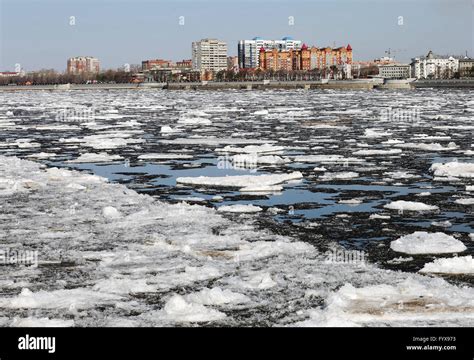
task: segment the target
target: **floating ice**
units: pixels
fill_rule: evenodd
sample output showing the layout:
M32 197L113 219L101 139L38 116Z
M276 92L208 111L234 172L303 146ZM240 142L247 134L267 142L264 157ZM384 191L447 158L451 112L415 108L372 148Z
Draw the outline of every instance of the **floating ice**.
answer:
M194 303L205 305L214 305L235 304L239 304L246 303L250 301L249 297L242 294L233 292L227 289L222 290L220 287L215 287L211 289L205 288L198 292L190 294L185 297L189 302Z
M389 325L408 326L414 326L428 322L440 322L444 323L457 322L464 316L474 320L474 288L460 288L450 285L439 279L432 282L422 279L409 278L393 285L384 284L361 287L357 288L350 284L346 284L337 291L331 294L326 301L326 306L324 310L314 310L309 312L310 318L294 325L301 326L383 326ZM459 311L460 306L467 311Z
M390 248L395 251L413 255L418 254L435 254L464 252L467 248L463 243L452 236L440 232L434 233L422 232L418 231L409 235L403 236L396 240L391 242Z
M460 198L455 200L455 203L463 205L474 205L474 198Z
M338 203L342 204L353 205L358 205L362 203L364 201L360 199L343 199L338 201Z
M389 149L385 150L381 149L375 149L373 150L359 150L354 152L353 154L356 155L370 156L371 155L397 155L403 152L399 149Z
M448 228L452 226L452 223L449 221L442 221L438 222L432 222L431 225L439 227Z
M426 143L408 143L396 145L398 147L409 149L415 149L429 151L448 151L457 149L458 147L455 143L451 142L445 147L438 143L424 144Z
M262 273L254 276L245 281L241 282L241 286L245 288L253 289L258 290L264 290L269 289L277 285L278 284L274 281L269 273Z
M71 160L70 160L66 162L73 163L91 163L108 162L112 162L114 161L123 159L121 156L117 155L109 155L109 154L105 152L102 152L98 153L87 153L81 154L78 158Z
M180 118L178 121L179 124L190 125L211 125L212 123L212 121L206 118L192 117L193 118L186 117L182 117L184 118Z
M103 216L108 219L116 219L121 217L121 215L119 211L115 208L111 206L110 206L102 208L102 212Z
M272 185L268 186L247 186L239 189L240 192L255 193L267 194L268 193L278 193L282 191L283 191L283 186L279 185Z
M341 172L337 173L325 173L321 176L318 178L324 181L343 180L347 180L357 178L359 177L359 174L355 172Z
M372 214L369 217L369 219L380 219L387 220L391 218L392 217L388 215Z
M94 307L100 304L112 304L121 298L118 295L102 293L87 289L82 288L66 290L59 290L47 291L41 290L37 292L33 292L26 288L24 288L19 295L11 298L0 298L0 308L32 308L53 309L64 308L85 309Z
M216 149L217 152L232 153L244 153L248 154L271 153L279 153L286 148L282 146L277 146L270 144L264 144L262 145L250 145L240 148L232 146L226 146L220 149Z
M174 160L189 159L193 159L192 155L173 153L151 153L147 154L139 155L138 159L143 160Z
M170 321L179 322L206 322L220 320L226 317L225 314L216 310L207 308L201 304L187 302L181 295L175 295L166 302L163 310L154 314L164 318Z
M228 187L241 188L259 186L268 186L281 184L291 180L301 179L303 175L297 171L287 174L256 175L243 175L220 177L207 177L203 176L195 177L178 177L176 180L178 184L224 187Z
M55 157L58 155L54 153L39 152L41 153L32 154L25 157L35 159L46 159L50 158Z
M443 163L434 163L429 170L433 171L435 176L444 177L472 178L474 178L474 163L465 163L454 161L453 162Z
M27 318L14 318L10 326L13 327L74 327L74 320L51 319L46 317L44 318L39 318L29 317Z
M430 263L425 264L423 268L419 271L422 273L432 273L455 274L474 274L474 260L472 256L465 256L463 257L444 258L436 259Z
M155 286L150 285L146 283L146 279L130 279L110 278L98 282L94 285L93 289L97 291L114 294L119 294L123 295L131 293L139 293L154 292L157 290Z
M243 213L253 213L262 211L263 209L257 206L251 205L245 205L237 204L235 205L230 205L220 206L218 209L219 212L224 212Z
M347 158L340 155L302 155L300 156L296 156L294 159L295 162L312 163L332 164L333 163L345 163L349 164L358 163L362 163L366 160L351 157Z
M405 179L418 178L419 176L420 175L415 175L406 171L395 171L391 172L386 172L383 174L393 179Z
M271 155L261 156L257 154L240 154L238 155L234 155L232 159L235 167L236 164L251 164L255 165L260 164L275 165L288 163L290 161L279 156Z
M367 129L365 130L365 134L364 136L368 138L375 138L384 137L392 135L392 133L388 131L383 131L383 129Z
M423 203L410 201L398 200L399 201L394 201L388 204L384 205L384 208L391 209L389 210L410 211L435 211L440 209L436 206L428 205Z
M170 126L162 126L160 132L164 134L167 134L179 132L181 130L171 128Z

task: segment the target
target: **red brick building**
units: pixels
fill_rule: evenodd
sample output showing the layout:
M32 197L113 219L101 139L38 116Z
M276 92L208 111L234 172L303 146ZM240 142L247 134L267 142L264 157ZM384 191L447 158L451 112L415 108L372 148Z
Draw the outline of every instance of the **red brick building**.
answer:
M156 59L152 60L148 60L142 61L142 70L150 70L157 69L170 68L174 67L174 63L172 61L168 60L159 59Z
M334 65L335 66L347 64L352 64L352 46L334 48L328 47L320 48L314 47L308 48L307 44L303 44L300 50L281 51L274 49L266 51L263 47L260 50L259 59L260 69L265 70L272 70L276 71L281 70L291 71L292 70L308 70L329 68Z

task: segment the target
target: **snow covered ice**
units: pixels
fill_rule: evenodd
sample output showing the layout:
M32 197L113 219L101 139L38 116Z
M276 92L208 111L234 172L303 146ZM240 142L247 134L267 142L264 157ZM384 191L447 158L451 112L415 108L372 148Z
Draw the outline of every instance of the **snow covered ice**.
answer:
M473 95L468 91L377 92L339 91L266 91L264 97L241 91L137 92L119 91L0 93L0 252L38 251L38 265L0 264L0 325L5 326L174 326L178 325L251 326L474 326L472 256L474 251L472 193L474 184L472 153L472 112L459 110ZM382 106L401 106L419 106L421 117L414 123L408 120L388 121L380 116ZM71 104L95 106L94 118L75 118L66 124L57 120L57 112ZM365 263L328 261L326 251L364 251ZM435 109L425 105L427 99L444 104ZM251 162L253 167L237 166Z
M438 254L464 252L467 248L463 243L452 236L439 232L435 233L421 232L415 232L415 233L401 237L391 243L391 248L395 251L410 254Z

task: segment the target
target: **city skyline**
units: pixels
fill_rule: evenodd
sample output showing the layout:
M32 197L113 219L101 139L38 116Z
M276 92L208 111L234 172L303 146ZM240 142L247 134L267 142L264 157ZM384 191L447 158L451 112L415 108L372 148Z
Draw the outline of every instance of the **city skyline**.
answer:
M425 54L430 50L438 54L473 55L473 12L471 0L441 0L433 1L419 0L414 4L408 1L396 2L392 0L364 1L349 0L329 2L325 1L307 2L269 1L253 3L249 12L249 2L221 1L180 1L176 3L165 1L75 1L59 2L55 0L38 1L26 0L1 0L0 5L1 18L0 49L0 71L13 70L16 63L28 71L49 68L64 72L66 66L66 59L75 56L93 56L99 58L104 69L121 67L125 64L140 64L143 59L163 58L175 61L191 58L191 42L206 38L216 38L227 43L229 56L237 55L238 41L259 36L279 40L287 35L314 46L330 46L350 43L354 48L354 60L369 60L386 55L385 51L392 48L392 55L399 61L408 63L411 58Z

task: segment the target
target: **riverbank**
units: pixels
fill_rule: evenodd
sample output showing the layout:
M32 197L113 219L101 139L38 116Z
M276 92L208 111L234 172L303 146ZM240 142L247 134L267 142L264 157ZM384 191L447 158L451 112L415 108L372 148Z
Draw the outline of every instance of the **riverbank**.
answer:
M388 89L406 89L429 88L474 88L474 80L420 80L411 82L393 81L382 84L379 81L370 80L340 80L318 81L259 81L225 82L193 82L171 83L153 83L131 84L73 84L51 85L30 85L0 86L0 91L29 91L33 90L50 91L91 90L141 90L145 89L188 90L223 90L227 89L240 90L263 90L280 89L284 90L303 89L309 90L314 89L355 90Z
M329 81L262 81L228 82L213 82L209 81L197 82L167 83L152 83L130 84L74 84L52 85L32 85L0 86L0 91L44 90L57 91L82 90L111 90L126 89L130 90L153 89L184 90L215 90L234 89L253 90L276 89L361 89L369 90L373 89L375 82L368 80L331 80Z
M390 80L383 84L381 80L369 79L352 80L306 81L252 81L230 82L214 82L210 81L196 82L166 83L116 84L71 84L49 85L28 85L0 86L0 91L29 91L33 90L48 91L91 90L141 90L145 89L178 90L223 90L227 89L240 90L263 90L280 89L284 90L303 89L309 90L314 89L357 90L386 89L397 90L406 89L429 88L474 88L474 80L467 79L455 80L419 80L415 81L395 80Z
M451 80L418 80L411 83L414 88L467 88L474 89L474 79L453 79Z

